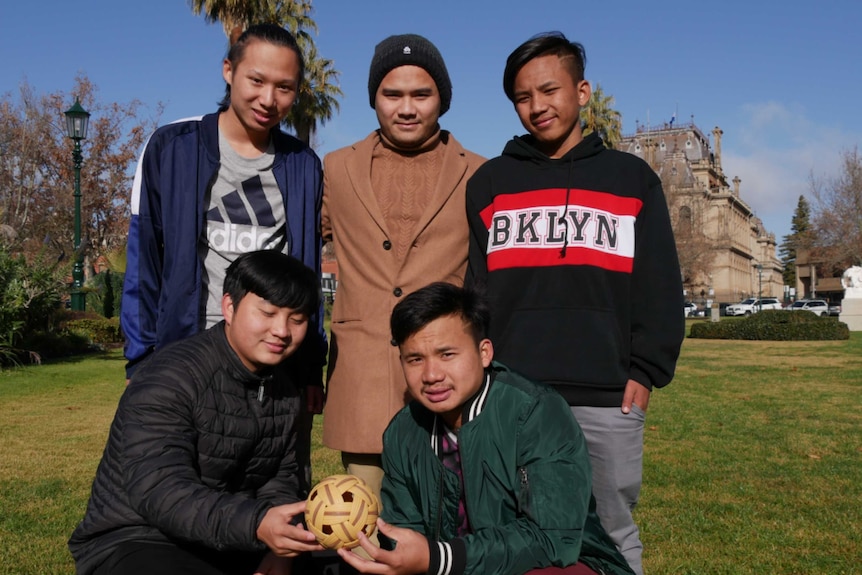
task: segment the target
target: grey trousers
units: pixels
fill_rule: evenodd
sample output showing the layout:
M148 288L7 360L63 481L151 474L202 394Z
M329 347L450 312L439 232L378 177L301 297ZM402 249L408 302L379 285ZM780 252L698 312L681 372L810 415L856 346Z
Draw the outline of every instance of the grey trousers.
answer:
M634 404L629 414L623 414L619 407L598 407L572 406L571 410L582 429L586 440L592 468L593 494L596 500L596 510L603 527L637 575L643 575L642 558L643 546L639 537L639 531L631 514L637 503L642 482L643 438L645 413Z

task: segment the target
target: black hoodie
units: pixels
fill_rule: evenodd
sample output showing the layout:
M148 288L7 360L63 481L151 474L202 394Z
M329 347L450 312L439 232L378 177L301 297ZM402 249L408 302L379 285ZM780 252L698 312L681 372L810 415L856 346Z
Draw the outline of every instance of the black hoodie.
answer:
M497 360L533 379L553 385L570 404L603 407L620 406L628 378L651 389L670 383L684 334L683 299L680 271L668 210L659 178L645 162L633 155L606 149L598 135L590 134L560 159L552 159L535 148L531 136L517 137L507 143L502 155L483 164L467 184L467 214L471 231L467 282L486 289L492 308L491 335Z

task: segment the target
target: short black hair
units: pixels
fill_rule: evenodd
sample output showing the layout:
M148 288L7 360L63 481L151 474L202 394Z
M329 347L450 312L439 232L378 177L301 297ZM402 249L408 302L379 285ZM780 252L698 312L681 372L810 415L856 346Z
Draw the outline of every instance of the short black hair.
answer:
M483 295L472 288L463 288L444 282L437 282L428 285L406 296L393 310L390 321L390 327L394 344L400 346L410 337L435 320L447 316L457 315L468 325L477 344L487 337L490 324L490 309Z
M320 281L315 272L294 257L272 250L261 250L242 254L228 266L222 292L229 295L235 308L239 306L242 299L249 293L257 295L275 306L287 308L311 316L318 311L321 301L321 290Z
M234 70L243 59L245 51L249 43L253 40L258 40L278 46L286 47L295 53L299 64L299 74L296 89L298 93L303 82L305 71L305 65L303 53L297 42L296 38L287 30L275 24L254 24L245 30L234 43L230 45L226 58ZM230 97L231 87L229 83L225 85L225 94L219 104L219 113L227 110L230 106Z
M575 82L583 81L586 62L585 48L579 43L568 40L563 33L555 31L537 34L522 44L511 53L507 59L503 80L504 91L509 100L514 102L514 85L517 74L528 62L538 57L548 55L555 55L565 62Z

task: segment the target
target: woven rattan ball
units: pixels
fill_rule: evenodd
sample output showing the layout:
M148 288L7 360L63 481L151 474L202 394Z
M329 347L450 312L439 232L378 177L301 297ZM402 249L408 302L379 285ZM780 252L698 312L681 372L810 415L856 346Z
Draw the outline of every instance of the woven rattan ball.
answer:
M308 497L305 515L308 528L317 538L320 544L328 549L353 548L359 544L358 535L360 531L368 536L373 533L379 511L379 503L376 496L364 481L354 475L334 475L324 479L313 488Z

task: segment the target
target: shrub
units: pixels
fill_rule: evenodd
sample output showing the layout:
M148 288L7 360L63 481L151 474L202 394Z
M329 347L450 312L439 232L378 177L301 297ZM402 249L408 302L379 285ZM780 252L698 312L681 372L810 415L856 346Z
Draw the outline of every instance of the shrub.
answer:
M31 330L48 328L51 314L59 305L62 285L54 268L39 258L28 264L24 257L11 255L4 249L0 248L0 338L6 343L12 345L17 334Z
M20 363L33 356L22 343L22 339L38 330L51 330L54 313L59 306L62 283L54 265L39 256L29 263L23 256L10 254L4 247L0 246L0 365Z
M93 276L87 283L86 288L86 303L87 309L92 310L107 318L111 318L119 315L119 305L121 297L124 277L124 273L118 273L107 270Z
M87 338L94 344L106 345L118 343L122 343L124 339L120 329L119 318L87 317L77 319L72 319L65 322L65 328L70 332L79 334Z
M725 320L718 322L705 322L691 325L689 338L786 341L824 340L849 340L849 329L847 325L832 317L819 317L808 311L766 310L738 320Z
M22 354L20 363L39 363L43 360L57 359L93 351L94 347L86 336L76 332L34 332L23 339L21 347L28 350L26 359Z

